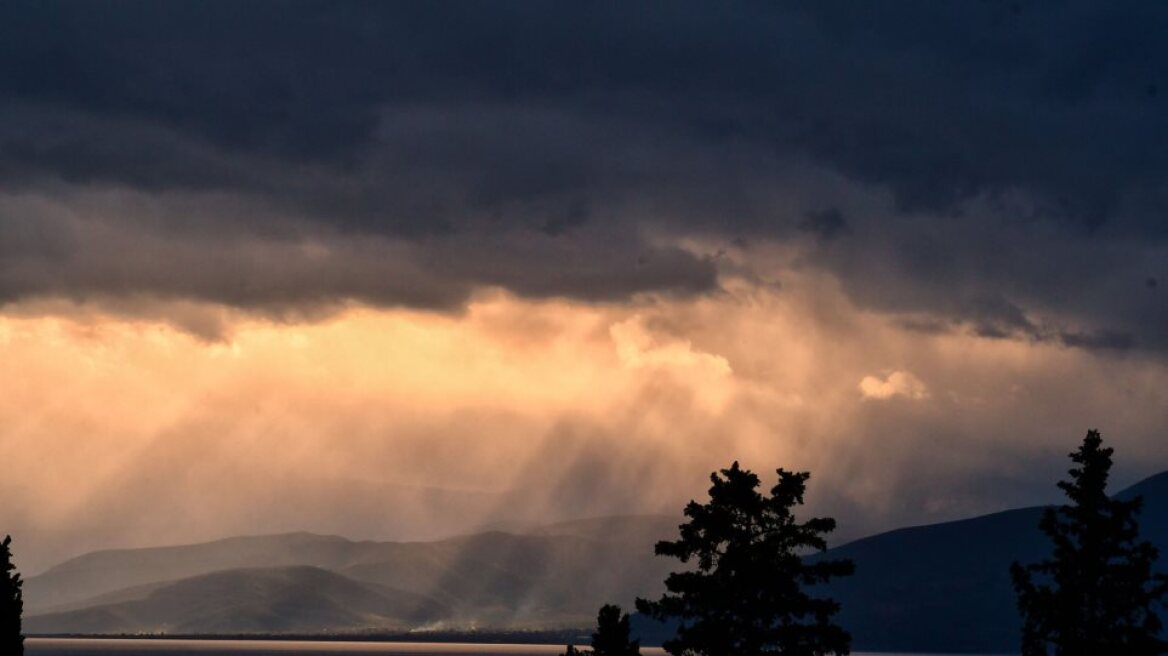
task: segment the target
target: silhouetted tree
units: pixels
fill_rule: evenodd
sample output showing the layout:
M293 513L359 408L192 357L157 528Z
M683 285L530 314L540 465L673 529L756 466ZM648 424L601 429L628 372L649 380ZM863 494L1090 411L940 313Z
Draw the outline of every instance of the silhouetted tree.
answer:
M572 645L568 645L565 656L640 656L639 640L630 640L631 631L629 615L622 612L621 608L616 605L606 604L599 609L597 623L597 631L592 634L591 642L592 650L578 650Z
M804 560L809 552L826 550L825 534L835 529L834 519L816 517L799 524L793 515L792 507L802 504L808 473L794 473L778 469L778 482L767 497L758 493L759 477L735 463L729 468L711 474L710 500L704 505L692 500L684 510L689 522L680 525L680 540L657 542L656 553L696 565L693 570L671 573L665 581L668 592L657 601L637 600L637 610L659 620L680 620L677 637L665 643L665 651L677 655L729 656L782 655L814 656L849 653L851 636L832 621L840 606L833 599L812 597L804 588L855 572L851 560Z
M23 610L22 579L12 562L11 546L11 537L7 536L0 544L0 654L7 656L18 656L23 654L22 616Z
M1071 504L1045 510L1039 527L1053 541L1053 557L1024 567L1015 561L1010 570L1024 622L1021 648L1025 656L1094 656L1116 654L1139 656L1166 653L1168 645L1157 637L1162 625L1154 610L1168 591L1168 580L1151 572L1159 553L1151 543L1139 540L1138 516L1143 498L1124 500L1110 498L1106 492L1113 448L1103 448L1099 431L1090 430L1078 450L1069 455L1076 466L1069 470L1070 480L1058 482Z
M639 640L630 640L630 617L618 606L609 604L601 607L598 614L598 630L592 634L592 653L596 656L640 656Z

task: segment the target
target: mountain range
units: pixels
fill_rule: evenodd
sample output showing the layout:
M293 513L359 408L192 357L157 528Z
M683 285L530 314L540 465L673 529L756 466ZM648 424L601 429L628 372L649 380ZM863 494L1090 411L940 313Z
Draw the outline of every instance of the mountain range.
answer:
M651 557L655 541L676 531L678 520L655 516L630 516L576 521L528 529L528 533L487 532L430 542L359 542L308 533L237 537L197 545L93 552L68 561L26 581L26 631L34 633L223 633L226 620L218 608L231 606L242 619L231 622L231 633L309 633L325 629L338 630L469 627L518 628L585 626L594 621L598 600L613 600L630 606L635 596L659 591L671 563ZM278 622L266 609L300 604ZM346 617L336 613L337 607L355 611Z
M851 558L856 564L856 575L831 583L829 595L842 602L839 622L851 631L857 648L875 651L914 651L992 653L1016 651L1021 625L1009 571L1012 561L1033 562L1050 555L1050 542L1037 528L1044 507L1029 507L946 523L900 529L851 542L826 552L822 557ZM1117 494L1121 498L1144 497L1140 536L1154 543L1162 554L1168 554L1168 471L1145 480ZM1161 555L1161 569L1168 569L1168 557Z
M430 542L362 542L305 533L231 538L197 545L94 552L68 561L26 581L26 631L33 634L78 633L264 634L485 628L530 629L592 625L598 606L612 601L630 608L635 597L660 595L663 579L677 562L653 556L653 543L676 536L679 517L629 516L592 519L505 531L491 531ZM1016 650L1019 622L1009 575L1012 561L1034 562L1048 553L1048 544L1037 528L1043 507L1030 507L952 522L899 529L847 543L815 557L853 559L857 574L832 583L822 592L841 601L840 623L852 632L856 649L886 651L1002 652ZM1121 492L1118 497L1143 496L1142 535L1168 554L1168 475L1166 471ZM663 638L663 627L641 619L636 623L648 644Z

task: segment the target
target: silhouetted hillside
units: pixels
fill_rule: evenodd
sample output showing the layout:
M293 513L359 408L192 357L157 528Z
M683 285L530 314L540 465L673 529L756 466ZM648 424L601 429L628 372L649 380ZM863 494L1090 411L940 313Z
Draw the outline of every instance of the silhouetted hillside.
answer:
M338 537L301 534L237 538L190 546L95 552L70 561L30 580L30 615L53 615L37 625L39 630L61 631L52 622L79 610L136 601L180 579L226 570L273 565L303 565L329 570L353 580L413 593L443 604L445 615L428 619L449 626L538 627L591 624L599 605L614 599L630 605L635 596L658 592L669 564L652 557L653 543L675 531L677 522L636 518L614 518L571 522L530 530L539 534L517 535L495 531L431 542L352 542ZM111 625L118 617L90 613L91 626L100 627L103 616ZM93 628L97 632L110 632L113 628Z
M25 621L29 633L302 633L373 628L409 628L447 616L448 609L430 599L414 594L358 582L319 568L300 566L294 567L230 570L185 579L150 590L140 599L100 605L80 610L32 617Z
M136 549L105 550L82 555L52 568L40 575L29 578L26 587L27 611L34 613L81 602L96 596L146 584L170 581L221 570L268 566L309 565L332 569L349 561L354 555L356 543L334 536L295 533L279 535L235 537L202 544Z
M1032 562L1050 553L1050 544L1037 528L1043 507L1031 507L946 523L902 529L858 540L828 551L825 558L847 557L856 561L856 575L831 584L832 595L844 604L839 622L853 633L855 648L874 651L1009 652L1017 650L1021 624L1009 573L1012 561ZM1168 471L1120 492L1118 496L1144 495L1146 504L1141 517L1142 534L1168 555Z
M70 561L26 582L26 599L34 610L57 604L57 613L30 617L29 632L117 632L129 627L167 627L170 632L304 632L315 626L335 630L359 627L396 628L411 620L441 628L590 626L601 603L631 604L634 597L657 595L673 562L653 556L654 541L675 537L679 520L661 517L618 517L574 521L528 529L522 534L492 531L431 542L354 542L337 537L302 534L238 538L191 546L97 552ZM1013 560L1035 561L1050 549L1037 527L1042 508L1033 507L940 524L901 529L848 543L826 553L855 560L857 573L832 585L832 594L844 604L839 622L853 632L857 650L1011 652L1017 647L1019 621L1008 570ZM337 578L302 608L280 606L281 594L296 582L268 574L257 598L228 582L244 580L236 569L264 566L310 566ZM1119 496L1142 494L1146 502L1141 523L1144 535L1168 554L1168 471L1122 491ZM214 608L236 604L238 594L247 601L237 608L244 623L229 630L230 618L216 616ZM661 639L661 629L634 617L650 643ZM286 627L269 615L273 606L292 618ZM385 589L409 596L377 602L367 595L385 596ZM409 611L408 599L425 601L416 615ZM156 594L164 603L152 609L142 605ZM220 571L227 578L203 577ZM175 619L189 615L188 624Z
M1164 472L1139 482L1116 495L1125 499L1137 496L1144 496L1145 504L1141 517L1141 534L1147 539L1160 546L1163 566L1168 568L1168 472Z

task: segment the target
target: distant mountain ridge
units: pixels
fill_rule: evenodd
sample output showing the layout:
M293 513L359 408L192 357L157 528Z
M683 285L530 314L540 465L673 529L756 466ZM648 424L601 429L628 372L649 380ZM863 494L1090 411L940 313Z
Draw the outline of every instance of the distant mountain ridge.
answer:
M28 632L105 633L113 631L121 633L306 633L365 629L370 628L407 630L449 613L449 609L427 597L356 581L323 569L306 566L283 567L229 570L200 575L156 587L139 598L65 612L33 616L24 623Z
M170 581L219 570L286 565L311 565L326 567L345 559L353 543L339 536L327 536L301 532L288 534L233 537L200 544L129 549L115 549L92 552L69 560L26 580L26 607L33 612L82 601L89 598L127 588L166 581Z
M430 542L362 542L305 533L233 538L198 545L95 552L66 562L26 581L29 633L132 633L146 630L191 633L302 633L372 629L489 627L503 629L590 626L601 603L614 602L630 606L634 597L659 595L665 575L677 566L676 561L652 556L655 541L675 538L681 517L629 516L563 522L514 532L494 530ZM853 633L856 650L1009 653L1017 650L1019 620L1008 570L1014 560L1030 562L1048 555L1050 546L1037 527L1043 507L1029 507L945 523L897 529L844 544L816 557L846 557L856 561L857 575L832 583L825 592L843 603L839 622ZM1126 488L1117 497L1143 496L1142 536L1160 547L1162 570L1168 565L1168 471ZM660 643L662 628L637 617L646 644ZM215 609L225 606L235 609L227 616Z
M169 619L158 615L157 606L139 603L161 594L176 613L182 607L172 596L183 589L189 594L228 594L232 587L190 587L189 582L210 574L244 571L253 579L260 571L302 566L328 572L353 583L415 595L429 602L429 612L406 618L418 625L517 627L584 626L594 620L596 607L611 599L630 605L636 595L658 590L670 565L662 559L640 558L639 554L652 554L653 543L675 532L680 520L656 515L572 521L532 529L531 535L492 531L431 542L355 542L339 537L302 533L232 538L194 545L94 552L75 558L27 580L25 588L30 631L45 633L79 632L94 633L135 633L148 626L171 632L212 633L221 631L222 621L206 615ZM256 608L249 610L251 625L234 626L234 632L270 633L269 623ZM279 631L312 632L320 629L305 618ZM377 628L376 618L395 619L396 615L374 616L362 628ZM333 629L357 628L352 622L341 622ZM401 622L386 626L400 629Z
M1009 571L1012 561L1027 563L1047 557L1052 549L1048 540L1037 528L1045 506L1035 506L950 522L899 529L865 538L831 549L820 558L851 558L857 565L856 575L830 584L828 594L841 602L840 623L851 631L858 650L999 653L1017 651L1021 625ZM1114 495L1120 498L1144 497L1144 506L1140 518L1142 538L1151 541L1161 552L1160 569L1168 569L1168 471L1144 480Z

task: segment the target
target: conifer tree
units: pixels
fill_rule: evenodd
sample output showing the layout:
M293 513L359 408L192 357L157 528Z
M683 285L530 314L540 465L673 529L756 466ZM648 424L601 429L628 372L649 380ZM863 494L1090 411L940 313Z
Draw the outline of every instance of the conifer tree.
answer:
M7 656L19 656L23 654L22 616L23 608L22 579L12 562L11 537L7 536L0 544L0 654Z
M1162 604L1168 589L1168 580L1151 572L1159 553L1151 543L1139 539L1138 515L1142 506L1142 498L1125 500L1110 498L1106 492L1113 448L1103 448L1099 431L1090 430L1078 450L1069 455L1076 466L1069 470L1070 480L1057 483L1071 503L1045 511L1039 526L1054 544L1051 558L1025 566L1014 562L1011 572L1023 620L1022 651L1024 656L1098 656L1102 655L1147 656L1168 652L1168 645L1157 637L1163 627L1154 607Z
M598 630L592 634L592 655L597 656L640 656L639 645L639 640L630 640L630 617L618 606L609 604L601 607L598 614Z
M658 620L680 622L677 637L665 643L665 650L673 655L724 656L818 656L849 653L851 636L832 621L840 606L833 599L813 597L805 587L825 583L835 577L853 574L854 566L850 560L805 560L808 553L826 550L825 534L835 529L833 518L814 518L801 523L793 516L793 507L802 504L808 474L777 470L779 480L766 497L758 492L759 477L735 464L711 475L710 501L702 505L692 500L684 510L689 522L681 525L679 540L658 542L655 553L693 564L693 568L670 574L665 583L668 592L656 601L637 599L637 610Z
M591 641L592 650L578 650L572 645L568 645L565 656L640 656L639 640L630 640L631 630L629 614L623 613L619 606L607 604L599 609L597 623L597 630L592 634Z

